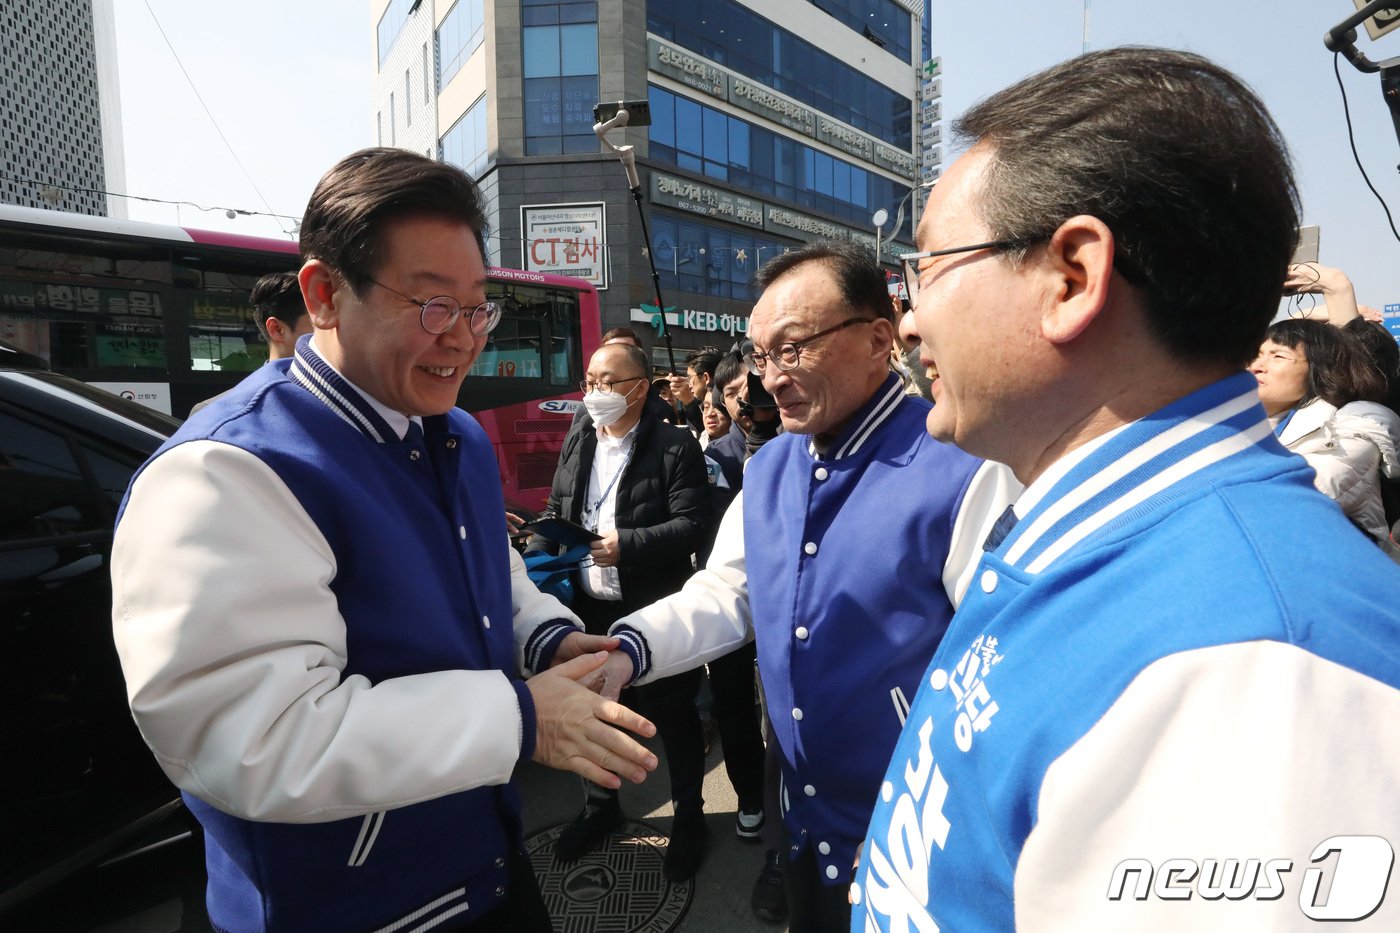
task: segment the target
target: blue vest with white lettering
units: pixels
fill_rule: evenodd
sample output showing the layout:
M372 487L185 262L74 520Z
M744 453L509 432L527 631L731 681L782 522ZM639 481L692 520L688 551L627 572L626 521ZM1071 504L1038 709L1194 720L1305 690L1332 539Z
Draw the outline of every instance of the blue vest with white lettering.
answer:
M927 401L906 395L892 374L820 456L805 435L783 434L766 444L749 462L744 479L744 536L749 592L760 673L782 759L781 799L794 857L810 844L827 883L848 882L854 855L910 698L953 613L941 580L954 522L969 483L981 462L926 435Z
M330 584L345 622L347 653L344 675L360 675L374 682L432 671L456 669L516 671L504 508L494 449L477 421L461 410L424 419L423 441L401 441L377 413L303 343L294 362L304 380L313 372L322 396L343 400L334 408L298 382L289 360L267 364L185 424L155 455L184 442L207 439L236 446L256 455L278 475L321 531L335 556L336 574ZM499 904L507 882L509 859L522 840L518 793L511 784L472 790L389 811L325 823L297 824L254 822L229 815L186 793L184 798L205 829L209 912L217 929L232 931L370 930L393 923L429 905L463 923ZM278 562L277 541L268 541L266 560Z

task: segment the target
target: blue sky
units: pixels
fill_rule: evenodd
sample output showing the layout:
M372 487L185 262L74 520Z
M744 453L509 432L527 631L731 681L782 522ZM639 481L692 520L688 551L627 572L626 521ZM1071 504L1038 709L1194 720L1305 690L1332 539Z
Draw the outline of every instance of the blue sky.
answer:
M345 153L373 142L368 97L374 64L368 3L339 0L250 0L190 3L186 0L116 0L128 193L213 206L298 215L319 175ZM1400 247L1352 161L1332 60L1321 36L1355 9L1351 0L1219 0L1090 0L1089 48L1138 43L1183 48L1211 57L1238 73L1260 93L1284 132L1295 159L1307 223L1321 226L1321 261L1347 270L1363 304L1400 303ZM933 51L944 59L944 118L954 116L974 101L1034 71L1080 53L1084 39L1083 0L1020 0L997 5L981 0L932 0ZM1380 94L1378 77L1341 63L1360 155L1374 185L1400 215L1400 144ZM221 214L131 201L132 218L277 237L288 222L244 215L230 221ZM251 179L246 178L206 116L153 23L152 9ZM1362 29L1357 44L1374 60L1400 55L1400 30L1372 44Z
M1320 225L1320 261L1348 271L1362 303L1379 307L1400 301L1400 244L1391 233L1381 206L1367 189L1351 155L1332 55L1323 44L1322 35L1357 9L1351 0L1176 0L1170 3L1139 0L1091 0L1088 35L1091 50L1130 43L1187 49L1220 62L1248 82L1265 101L1291 148L1302 194L1304 223ZM943 57L945 117L1023 76L1080 53L1083 47L1084 3L1080 0L1038 0L999 4L937 0L932 5L933 49ZM1378 76L1363 74L1342 59L1341 69L1362 164L1400 223L1400 143L1381 95ZM1400 30L1372 43L1362 28L1356 44L1375 61L1400 54Z

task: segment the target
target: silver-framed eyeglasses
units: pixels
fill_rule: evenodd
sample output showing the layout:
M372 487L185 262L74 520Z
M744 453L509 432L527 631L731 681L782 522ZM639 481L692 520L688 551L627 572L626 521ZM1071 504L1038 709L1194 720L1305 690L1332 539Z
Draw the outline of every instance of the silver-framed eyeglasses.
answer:
M792 371L800 365L801 353L804 348L819 339L843 329L859 324L873 322L877 318L852 317L800 340L780 344L765 352L751 351L745 355L744 360L750 373L760 376L764 375L768 361L771 359L777 369L784 372Z
M907 297L911 308L915 304L919 288L919 274L918 263L924 259L988 249L998 251L1027 245L1039 241L1041 237L1029 238L1021 237L987 242L966 246L904 254L901 258L902 269Z
M500 322L502 311L500 305L492 301L486 301L467 309L451 296L439 296L430 298L425 301L399 291L370 277L370 282L420 307L420 324L425 331L434 335L441 335L451 330L463 312L468 313L468 325L472 334L479 336L489 334Z
M579 390L585 394L595 390L604 394L612 393L614 385L646 379L645 375L607 381L596 381L585 379L578 384Z

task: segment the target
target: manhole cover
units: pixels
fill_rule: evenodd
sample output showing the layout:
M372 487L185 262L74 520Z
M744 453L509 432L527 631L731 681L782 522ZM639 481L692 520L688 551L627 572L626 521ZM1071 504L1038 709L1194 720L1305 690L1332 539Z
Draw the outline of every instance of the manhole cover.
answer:
M554 846L566 823L535 834L526 839L526 848L556 930L561 933L664 933L675 928L684 916L693 898L693 882L674 884L665 881L661 870L669 839L648 824L625 820L620 829L611 834L602 846L568 865L554 859Z

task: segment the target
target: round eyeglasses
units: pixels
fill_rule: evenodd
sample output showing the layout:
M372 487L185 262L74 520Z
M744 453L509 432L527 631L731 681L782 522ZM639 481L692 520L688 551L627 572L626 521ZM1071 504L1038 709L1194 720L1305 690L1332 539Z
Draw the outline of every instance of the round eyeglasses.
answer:
M828 335L860 323L870 323L877 319L869 318L853 317L809 336L800 341L788 342L776 346L765 352L751 351L745 355L744 360L750 373L760 376L765 374L768 361L771 360L777 369L784 372L792 371L800 365L801 353L804 347Z
M441 335L451 330L464 311L468 316L468 325L472 335L483 336L490 333L500 322L502 311L500 305L492 301L485 301L468 309L449 296L436 296L425 301L401 292L370 277L370 282L420 307L420 324L425 331L434 335Z

